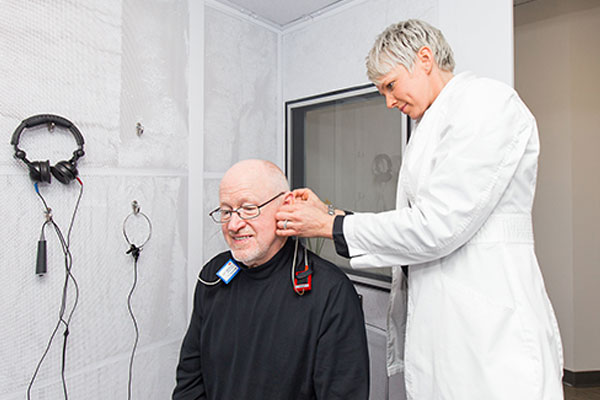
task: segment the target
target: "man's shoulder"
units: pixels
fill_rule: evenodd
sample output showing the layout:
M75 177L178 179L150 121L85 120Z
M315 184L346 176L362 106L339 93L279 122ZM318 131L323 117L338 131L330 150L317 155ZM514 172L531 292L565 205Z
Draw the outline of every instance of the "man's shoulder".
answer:
M201 275L203 279L213 280L217 271L233 257L230 251L225 251L220 253L215 256L204 265L202 269Z
M352 313L356 310L361 308L358 294L354 285L346 273L339 267L331 262L324 259L309 251L309 262L313 269L312 286L312 291L315 295L313 301L325 310L330 310L334 309L338 312L347 313Z
M314 270L314 279L324 282L326 286L333 288L340 285L347 286L353 286L352 282L346 274L340 267L310 251L308 251L309 262Z

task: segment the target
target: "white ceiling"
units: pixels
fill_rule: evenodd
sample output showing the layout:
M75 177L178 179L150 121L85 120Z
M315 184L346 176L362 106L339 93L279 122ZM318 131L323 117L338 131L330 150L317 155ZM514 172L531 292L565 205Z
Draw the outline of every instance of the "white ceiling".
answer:
M290 26L345 4L350 3L356 0L211 0L232 8L274 27L282 30ZM599 0L513 0L514 7L519 9L521 14L530 10L536 16L544 15L550 12L563 12L574 9L579 9L596 5Z
M348 2L353 0L216 0L217 2L234 8L244 13L252 16L276 27L281 28L309 17L317 15L326 10Z

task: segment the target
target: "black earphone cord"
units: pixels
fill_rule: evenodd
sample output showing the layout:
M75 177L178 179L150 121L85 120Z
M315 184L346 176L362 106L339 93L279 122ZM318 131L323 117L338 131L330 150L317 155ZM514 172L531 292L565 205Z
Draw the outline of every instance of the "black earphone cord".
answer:
M130 247L126 252L126 254L131 254L134 261L134 277L132 285L127 298L127 302L128 310L134 326L135 334L134 342L129 362L128 375L128 392L127 399L132 399L133 367L133 363L139 340L139 328L132 306L132 297L137 285L138 277L138 259L143 248L150 238L152 234L152 225L150 219L143 213L139 211L139 206L136 200L132 203L133 208L133 212L126 217L123 223L123 234ZM138 215L144 218L148 224L149 230L148 236L144 242L137 246L130 242L126 230L126 224L129 218L134 215Z
M72 255L70 251L70 236L83 192L83 184L79 177L75 177L76 181L80 184L80 190L70 222L66 240L61 230L52 218L51 211L39 190L37 183L34 184L35 189L44 206L47 219L42 226L41 233L43 239L45 226L50 224L54 229L59 239L64 256L65 268L65 278L62 295L61 306L59 312L59 318L55 327L49 339L44 352L36 367L27 389L27 399L31 399L31 390L35 380L43 362L49 351L49 350L61 324L65 326L62 351L61 370L61 378L65 400L68 400L68 394L65 376L65 372L67 353L67 341L69 333L69 325L78 303L79 295L79 287L75 278L72 273ZM65 320L65 316L67 309L67 300L69 281L71 281L75 289L75 296L73 305Z
M131 254L134 260L134 277L132 285L128 295L127 302L128 310L132 320L134 326L135 334L134 344L132 350L129 362L128 373L128 395L127 399L132 399L132 385L133 363L136 350L138 345L139 339L139 329L137 321L133 312L132 306L131 302L134 291L137 285L138 275L138 260L140 252L143 249L132 244L131 244L129 250L125 253Z

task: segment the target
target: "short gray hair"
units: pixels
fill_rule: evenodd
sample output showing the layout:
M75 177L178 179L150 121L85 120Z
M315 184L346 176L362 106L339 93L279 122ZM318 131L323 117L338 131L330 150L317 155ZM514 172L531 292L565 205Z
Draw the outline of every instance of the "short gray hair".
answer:
M411 71L418 51L425 46L431 48L435 61L440 69L453 72L455 65L453 52L440 30L421 20L410 19L388 26L377 38L366 59L367 73L369 80L377 84L379 79L388 73L399 64L404 66L407 70Z

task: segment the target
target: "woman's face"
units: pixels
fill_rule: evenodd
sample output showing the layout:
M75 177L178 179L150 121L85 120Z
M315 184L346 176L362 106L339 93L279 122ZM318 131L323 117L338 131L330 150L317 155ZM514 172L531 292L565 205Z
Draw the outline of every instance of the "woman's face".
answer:
M417 120L421 118L424 113L433 102L431 91L427 74L420 64L417 58L410 73L403 65L398 65L380 79L380 83L377 87L379 91L386 99L387 108L396 108L413 119Z

